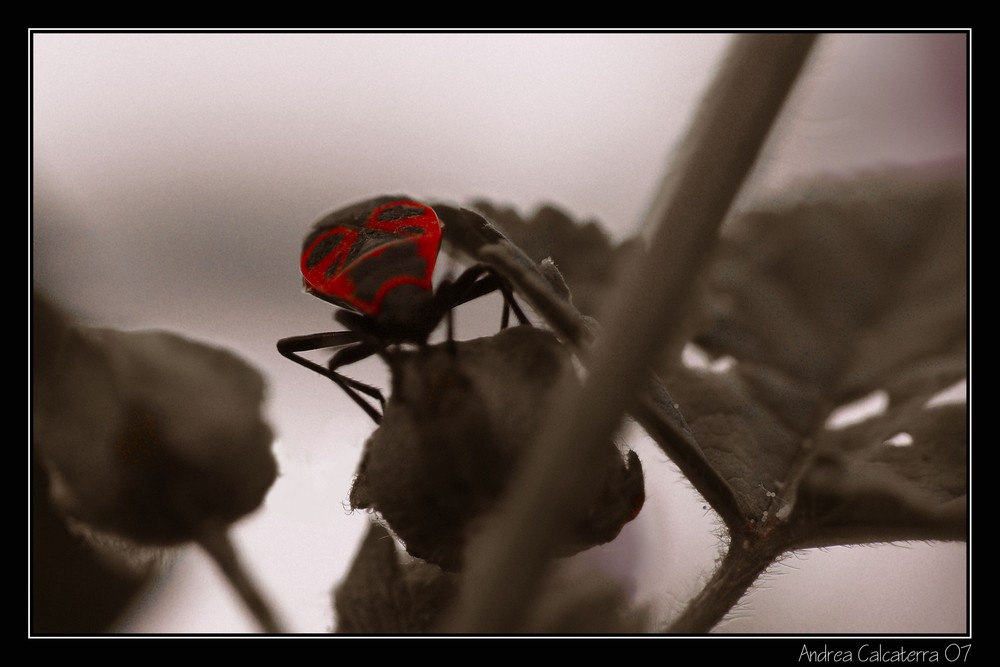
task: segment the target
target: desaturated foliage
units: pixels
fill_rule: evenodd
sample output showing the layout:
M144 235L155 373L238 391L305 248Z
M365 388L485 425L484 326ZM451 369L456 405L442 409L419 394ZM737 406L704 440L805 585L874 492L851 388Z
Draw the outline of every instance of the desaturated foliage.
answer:
M271 451L272 432L261 416L265 382L257 371L230 352L163 331L126 332L75 325L42 296L34 296L32 419L33 459L46 474L35 481L39 494L47 492L51 505L102 553L120 556L122 561L135 561L136 545L163 546L189 541L227 542L218 535L227 525L258 508L277 475L277 463ZM66 627L71 631L97 631L103 628L89 618L91 606L84 603ZM61 569L77 569L77 561L91 556L72 549L61 555L71 562ZM39 628L59 632L46 618L34 618ZM37 509L41 517L49 506L45 501ZM39 563L54 555L39 553Z
M677 364L666 384L671 394L651 388L652 402L669 408L672 394L686 420L676 420L673 429L700 448L732 490L741 514L730 519L758 530L795 519L812 524L801 544L823 545L908 539L963 538L965 531L967 424L964 402L935 405L931 400L967 375L967 219L965 179L947 169L887 170L840 181L819 179L731 219L699 290L692 343L706 361L690 367ZM567 226L568 217L549 206L523 220L513 210L478 204L502 220L504 231L534 260L553 256L576 302L578 290L592 297L608 290L622 257L635 252L633 242L614 246L590 223ZM878 391L889 399L881 414L837 428L830 419L839 409ZM552 222L559 234L533 230L534 225ZM793 513L800 492L809 500Z
M52 354L49 370L34 379L34 442L53 479L52 496L67 515L142 543L167 544L193 539L205 520L229 523L258 507L278 472L270 447L273 434L260 415L265 386L259 373L227 351L202 345L168 332L126 332L68 326L58 344L35 354Z
M440 631L442 616L455 600L461 576L443 570L418 559L410 559L398 552L392 537L382 525L373 522L359 549L347 576L334 592L334 604L338 621L337 632L345 634L413 634ZM585 580L557 573L546 582L538 603L526 611L523 622L516 632L526 634L586 634L603 633L632 634L645 630L646 620L643 611L630 608L626 597L614 583L598 577Z
M888 541L895 539L962 539L966 529L967 424L965 403L927 406L933 397L967 376L966 189L963 177L907 172L863 175L845 182L820 181L804 190L796 201L771 205L732 220L710 272L707 325L695 342L717 358L727 357L735 362L723 372L682 368L667 382L708 458L735 489L744 516L761 532L794 525L796 546ZM880 391L888 398L882 413L843 427L830 420L837 408Z
M674 364L665 384L653 377L635 416L721 516L731 539L718 571L681 617L661 631L708 632L765 570L790 549L903 540L962 540L967 534L968 416L964 402L938 398L967 375L966 188L964 177L943 168L866 173L844 181L820 180L730 219L705 277L697 282L697 309L681 326L693 332L688 352L702 363ZM510 271L514 283L564 339L584 348L592 330L601 328L576 310L572 294L578 285L590 295L606 293L616 258L628 250L616 249L590 225L561 227L558 237L535 230L512 211L480 205L480 210L496 210L525 248L498 241L490 251ZM885 396L875 414L842 421L852 402L867 396ZM529 269L524 258L559 257L574 269L553 274L538 263ZM567 219L549 208L545 219ZM576 251L586 260L567 259Z
M509 481L533 444L545 419L555 385L570 360L568 348L543 329L516 326L488 338L435 345L413 351L391 350L394 385L382 424L368 440L350 496L352 508L374 510L404 542L408 553L449 570L461 570L464 546L507 489ZM610 441L605 449L603 480L583 521L571 528L568 542L560 550L564 555L613 540L624 524L636 516L644 501L643 471L634 451L624 457Z
M967 406L938 397L967 376L966 189L964 178L938 171L889 171L839 182L821 181L731 218L699 289L691 352L701 363L674 365L662 383L653 376L637 417L720 515L731 537L718 571L678 620L656 629L610 583L551 580L525 611L520 632L708 632L769 565L790 549L911 539L961 540L967 536ZM461 585L465 547L494 509L545 420L552 391L574 354L583 356L596 324L580 312L595 313L622 263L639 249L637 241L614 247L593 223L579 226L550 206L525 223L512 211L479 205L498 217L507 235L472 249L515 269L514 293L531 303L557 335L522 325L479 340L384 350L394 381L382 422L369 439L350 495L351 506L373 512L373 524L346 578L335 587L338 632L407 634L439 631ZM130 333L78 327L41 299L34 310L34 439L37 457L51 477L51 497L62 514L147 545L201 540L205 523L228 523L258 507L276 475L269 428L259 418L264 383L257 373L229 353L162 332ZM643 505L642 468L635 454L608 443L605 482L561 553L566 554L611 540ZM882 398L875 408L855 418L842 417L853 402L866 397Z
M505 234L535 262L540 264L544 259L551 259L570 289L574 305L586 316L596 316L601 300L614 286L614 279L626 265L632 255L640 249L641 243L634 239L615 245L596 220L577 222L559 208L550 204L541 206L529 218L522 218L513 208L498 206L485 201L476 201L474 207L499 224Z

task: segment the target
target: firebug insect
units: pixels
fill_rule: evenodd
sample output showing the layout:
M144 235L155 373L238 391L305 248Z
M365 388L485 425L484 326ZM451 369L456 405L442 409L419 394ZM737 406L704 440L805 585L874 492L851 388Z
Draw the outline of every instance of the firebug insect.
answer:
M335 317L348 330L287 337L277 343L280 354L334 381L378 424L382 415L364 396L376 400L384 410L385 400L379 389L341 374L337 369L382 351L390 345L405 343L424 345L432 331L447 317L450 337L450 312L456 306L499 289L505 298L501 329L507 326L511 309L522 324L528 322L503 278L482 263L466 269L456 280L444 279L435 291L431 279L447 228L432 207L402 195L377 197L335 211L318 220L304 240L300 261L305 291L338 307ZM337 348L326 366L313 362L299 353L326 348Z
M314 224L302 246L301 267L305 291L337 307L335 318L346 330L285 338L277 343L281 354L335 382L380 426L368 441L350 494L351 508L376 510L405 544L410 554L446 569L460 569L468 525L495 505L519 459L547 416L545 401L574 354L566 342L581 348L588 342L588 324L571 302L568 288L552 261L535 262L486 217L473 210L442 203L425 204L401 195L367 200L330 213ZM639 513L645 498L641 463L633 451L625 459L611 442L605 452L607 473L598 503L573 530L565 554L609 541ZM523 325L528 322L513 296L513 289L553 331L520 327L474 341L454 342L449 317L454 307L498 289L505 296L501 329L505 329L512 310ZM341 374L339 368L379 353L393 370L393 401L387 406L381 390ZM431 283L435 264L442 248L476 262L456 279ZM447 318L450 327L447 344L429 345L429 334ZM335 352L324 366L299 353L328 348Z

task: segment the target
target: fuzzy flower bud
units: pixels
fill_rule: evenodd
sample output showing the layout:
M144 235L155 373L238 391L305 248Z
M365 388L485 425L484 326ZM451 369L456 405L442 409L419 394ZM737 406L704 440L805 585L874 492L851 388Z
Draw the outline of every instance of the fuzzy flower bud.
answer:
M129 332L66 326L33 353L37 372L33 389L34 443L51 476L51 494L55 505L67 514L93 526L147 544L169 544L195 539L206 524L227 524L259 507L278 470L270 448L273 433L260 414L265 385L259 373L233 354L165 332Z

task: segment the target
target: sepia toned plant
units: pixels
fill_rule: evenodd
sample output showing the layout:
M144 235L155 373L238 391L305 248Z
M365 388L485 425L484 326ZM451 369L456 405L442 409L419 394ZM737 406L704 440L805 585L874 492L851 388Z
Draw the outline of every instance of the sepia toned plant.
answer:
M345 505L369 516L366 534L344 579L333 583L334 632L348 634L703 634L712 632L774 564L800 550L891 541L968 541L970 436L965 384L969 375L968 182L963 163L880 169L845 177L816 177L739 207L734 204L818 36L796 33L738 35L650 206L643 235L613 244L597 221L579 222L552 204L529 216L485 199L464 205L385 194L334 210L306 232L300 265L307 291L334 306L339 330L281 339L278 351L344 391L372 421ZM213 556L267 634L285 630L228 539L228 526L258 509L278 475L271 429L260 414L266 387L260 373L232 353L166 332L128 332L81 326L39 294L33 302L32 444L47 502L57 517L103 550L155 549L195 541ZM629 420L641 426L717 518L720 539L716 567L673 618L659 619L603 577L581 577L564 567L563 558L611 541L641 512L650 486L639 456L620 436ZM502 311L492 335L462 341L454 332L451 310L494 290L503 294ZM390 377L387 391L353 378L347 367L371 356L384 363ZM432 282L438 251L465 265L465 272ZM430 343L430 335L443 329L445 341Z

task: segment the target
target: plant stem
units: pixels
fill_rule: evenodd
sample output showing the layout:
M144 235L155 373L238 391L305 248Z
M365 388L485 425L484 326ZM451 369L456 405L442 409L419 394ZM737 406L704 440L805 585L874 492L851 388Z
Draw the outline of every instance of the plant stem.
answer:
M754 546L733 542L719 566L703 589L689 602L679 617L666 629L666 633L685 634L701 634L706 633L716 626L739 601L764 570L777 558L781 551L775 552L773 545L759 542Z
M280 634L284 632L281 625L276 619L267 602L244 568L224 526L216 523L206 523L203 527L197 541L213 559L265 632L272 634Z
M505 632L515 627L565 530L588 500L599 473L597 452L606 445L646 385L651 363L663 348L673 361L683 345L683 333L678 326L690 295L690 285L715 242L719 226L755 160L757 154L815 39L814 35L755 35L737 36L650 211L648 220L657 226L649 253L624 283L623 292L602 310L605 332L596 343L585 382L580 386L571 371L561 384L562 391L526 467L514 481L498 516L470 546L462 591L448 630L455 632Z

